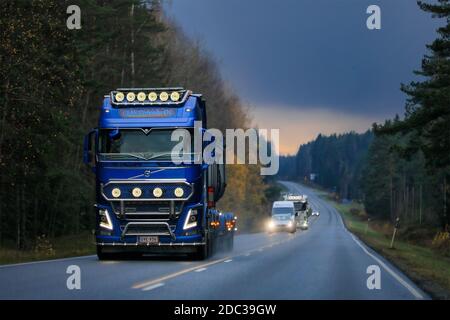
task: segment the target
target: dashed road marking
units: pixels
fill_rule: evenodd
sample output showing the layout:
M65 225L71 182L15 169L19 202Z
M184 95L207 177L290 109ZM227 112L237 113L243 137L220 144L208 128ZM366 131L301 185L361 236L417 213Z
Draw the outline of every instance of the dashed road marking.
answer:
M207 268L200 268L193 271L197 272L201 272L207 270Z
M164 286L164 283L156 283L158 284L154 284L149 286L142 289L142 291L148 291L153 290L160 287Z
M208 263L207 263L189 268L170 274L161 277L156 279L150 280L140 283L138 283L132 286L133 289L140 289L168 280L187 273L195 270L198 269L216 264L217 264L226 260L230 258L229 257L225 257L225 258L214 260Z
M234 260L230 259L228 259L223 262L227 263L231 262Z

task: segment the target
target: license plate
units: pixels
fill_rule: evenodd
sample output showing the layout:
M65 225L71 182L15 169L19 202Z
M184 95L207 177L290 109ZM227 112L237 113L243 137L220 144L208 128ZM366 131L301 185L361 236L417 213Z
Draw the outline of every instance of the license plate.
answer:
M157 244L159 243L159 239L158 236L139 236L138 238L138 242L141 244Z

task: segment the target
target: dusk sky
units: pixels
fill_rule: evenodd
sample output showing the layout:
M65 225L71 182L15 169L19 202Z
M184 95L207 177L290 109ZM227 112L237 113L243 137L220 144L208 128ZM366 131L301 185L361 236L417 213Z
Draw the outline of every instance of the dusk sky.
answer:
M218 62L222 75L245 103L251 106L254 124L261 128L280 128L280 151L283 155L296 153L299 145L313 139L320 133L328 134L353 130L360 132L369 128L373 122L380 122L397 114L403 115L405 96L399 89L402 82L407 83L414 79L413 71L419 68L426 44L431 42L436 36L435 30L442 22L421 11L414 0L271 0L171 0L166 5L166 14L175 20L189 37L199 40ZM367 15L366 10L371 3L381 7L381 30L369 30L366 26Z

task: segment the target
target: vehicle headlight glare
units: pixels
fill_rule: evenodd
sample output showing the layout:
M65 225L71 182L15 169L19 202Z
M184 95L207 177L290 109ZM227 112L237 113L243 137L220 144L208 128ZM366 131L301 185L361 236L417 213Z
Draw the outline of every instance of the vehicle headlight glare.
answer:
M178 187L174 190L174 192L175 196L179 198L183 196L184 194L184 190L182 188Z
M154 197L159 198L162 196L163 192L161 188L157 187L158 188L153 189L153 193Z
M121 190L118 188L114 188L111 193L114 198L119 198L121 195Z

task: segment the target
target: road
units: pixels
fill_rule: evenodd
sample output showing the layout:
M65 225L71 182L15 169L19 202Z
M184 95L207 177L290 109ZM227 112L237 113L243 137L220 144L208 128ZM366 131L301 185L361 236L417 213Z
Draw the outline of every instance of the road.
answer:
M148 258L144 259L100 262L95 256L89 256L5 266L0 266L0 299L430 299L427 295L391 264L363 244L345 228L338 212L312 190L292 182L281 182L293 193L307 194L314 209L320 211L320 217L311 217L309 230L299 231L295 234L280 233L269 235L265 233L240 235L236 237L234 250L227 254L217 254L205 261L190 261L178 258ZM81 273L81 289L69 290L66 284L68 276L67 268L72 265L79 266ZM368 277L367 268L374 265L379 267L381 289L368 289L367 284Z

